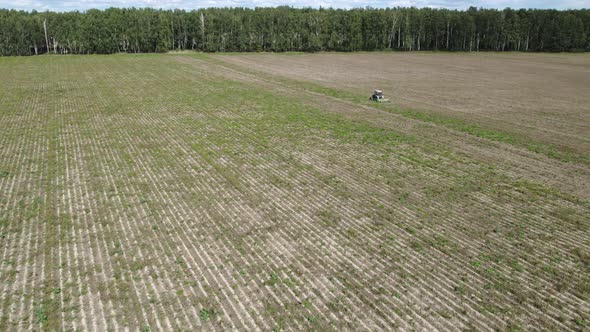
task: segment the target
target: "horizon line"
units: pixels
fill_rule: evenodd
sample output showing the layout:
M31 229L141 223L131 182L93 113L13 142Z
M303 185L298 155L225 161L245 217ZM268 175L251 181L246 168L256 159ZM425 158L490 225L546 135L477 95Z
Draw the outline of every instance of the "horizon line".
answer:
M372 6L356 7L311 6L299 6L282 5L278 6L214 6L193 8L181 7L136 6L122 7L115 6L101 7L93 7L85 9L58 10L54 9L47 9L43 10L19 8L0 7L0 10L10 10L21 11L31 13L45 13L49 12L58 13L76 12L83 13L93 10L105 11L111 9L150 9L167 11L182 10L187 12L212 9L247 9L251 10L262 9L268 9L285 8L305 10L305 9L320 10L341 10L345 11L360 10L383 10L406 9L420 9L445 10L461 12L462 11L467 11L472 8L479 10L493 10L502 11L508 9L516 11L524 10L571 11L575 11L590 10L590 7L576 8L565 8L561 9L557 8L513 7L508 6L501 8L494 7L470 6L463 8L452 8L441 6L416 6L376 7Z

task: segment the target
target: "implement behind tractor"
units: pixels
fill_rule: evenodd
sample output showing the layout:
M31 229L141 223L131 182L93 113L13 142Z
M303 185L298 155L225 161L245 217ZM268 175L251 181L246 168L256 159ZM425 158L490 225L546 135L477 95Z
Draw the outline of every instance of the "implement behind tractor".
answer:
M388 102L391 100L384 98L384 96L383 91L379 90L374 90L374 91L370 98L369 99L373 101L383 103Z

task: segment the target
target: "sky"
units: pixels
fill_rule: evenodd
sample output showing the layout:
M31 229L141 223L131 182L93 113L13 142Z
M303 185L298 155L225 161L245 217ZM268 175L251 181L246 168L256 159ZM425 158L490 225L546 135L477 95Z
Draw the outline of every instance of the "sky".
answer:
M516 8L540 8L571 9L590 8L590 0L76 0L0 0L0 8L43 11L47 10L54 11L70 11L77 10L81 11L93 8L102 9L110 7L148 7L169 9L173 8L186 9L195 9L207 7L273 7L278 6L307 7L329 7L346 9L371 6L375 8L396 7L424 7L458 9L465 9L471 6L502 9L507 7Z

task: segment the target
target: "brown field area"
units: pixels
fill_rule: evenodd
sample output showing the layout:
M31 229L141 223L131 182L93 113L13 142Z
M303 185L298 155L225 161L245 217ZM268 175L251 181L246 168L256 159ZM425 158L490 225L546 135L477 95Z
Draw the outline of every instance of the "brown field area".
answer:
M511 330L588 330L590 326L590 64L588 55L391 53L351 54L220 54L172 53L143 55L6 57L0 59L0 331L46 330L51 331L336 330L364 331L387 330ZM367 100L373 88L381 88L393 102L381 105Z
M330 87L368 96L373 89L378 88L387 92L399 107L439 113L459 118L495 129L516 133L560 148L590 155L590 56L586 54L581 55L472 53L444 54L426 53L313 54L284 56L280 54L225 56L223 60L253 69L297 79L315 82Z

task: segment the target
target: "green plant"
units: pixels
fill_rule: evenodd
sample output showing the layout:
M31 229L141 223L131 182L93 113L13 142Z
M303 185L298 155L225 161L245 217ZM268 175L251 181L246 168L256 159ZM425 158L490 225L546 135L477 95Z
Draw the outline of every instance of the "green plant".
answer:
M208 321L210 318L211 313L210 312L208 309L202 308L199 312L199 318L203 321Z
M574 319L575 324L581 327L585 327L586 326L586 322L585 319L581 318L582 317L578 317Z
M35 312L35 316L37 323L43 324L43 323L47 322L48 318L48 316L47 314L44 306L40 306Z
M275 273L271 273L269 279L264 282L265 285L272 286L278 283L280 280L279 276Z

